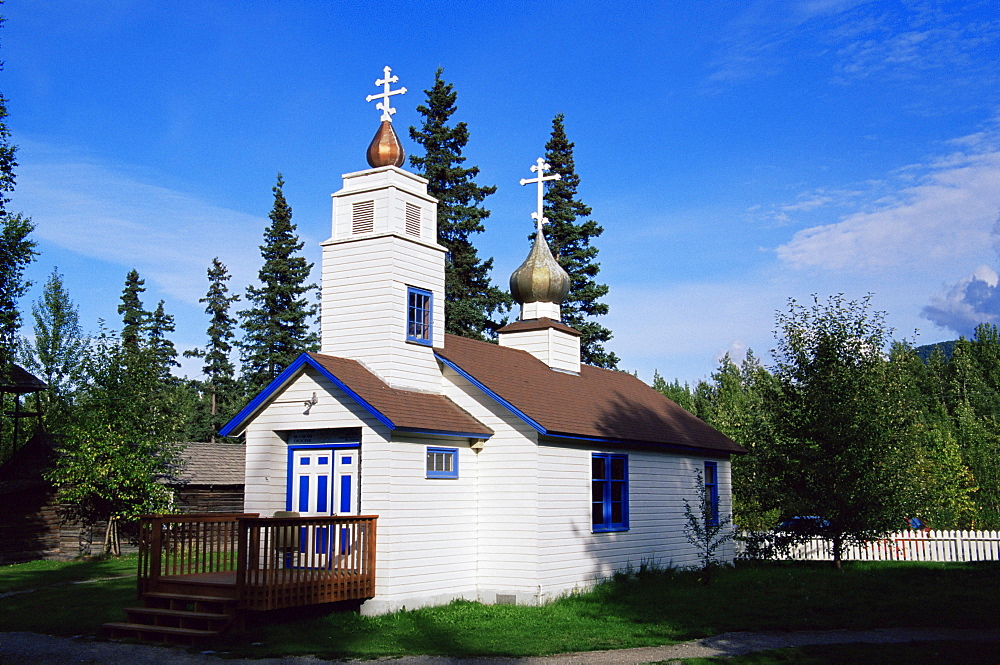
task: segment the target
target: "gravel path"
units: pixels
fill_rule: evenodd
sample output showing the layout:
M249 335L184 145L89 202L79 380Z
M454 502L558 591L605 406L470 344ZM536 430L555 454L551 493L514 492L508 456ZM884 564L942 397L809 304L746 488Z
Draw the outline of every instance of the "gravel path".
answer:
M627 665L696 657L725 657L791 646L850 643L899 643L917 641L979 641L1000 643L1000 630L924 629L880 629L863 631L811 631L758 633L736 632L669 646L562 654L552 656L521 658L482 658L478 659L424 656L370 660L328 661L310 657L293 657L258 659L223 659L209 653L190 653L182 649L57 637L24 632L0 632L0 665L136 665L146 663L173 665L317 665L334 662L356 665L383 663L394 665Z

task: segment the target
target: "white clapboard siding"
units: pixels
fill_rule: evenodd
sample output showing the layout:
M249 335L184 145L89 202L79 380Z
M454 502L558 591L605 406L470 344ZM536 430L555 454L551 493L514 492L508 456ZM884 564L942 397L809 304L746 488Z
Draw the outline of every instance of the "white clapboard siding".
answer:
M555 328L543 328L543 329L512 332L501 334L499 340L500 345L525 351L555 369L573 372L580 372L580 350L579 337Z
M889 534L884 538L868 543L846 545L843 555L843 560L882 561L916 561L949 562L991 561L1000 560L1000 531L928 530L908 530ZM799 544L789 550L782 558L797 560L833 560L831 542L821 538L813 538Z
M420 228L420 237L432 241L436 238L436 200L427 195L427 181L419 176L390 166L343 175L343 188L333 195L332 223L334 239L354 235L353 212L354 204L371 202L372 212L372 231L376 233L392 231L403 233L406 229L406 203L419 210Z
M363 483L368 508L379 516L376 597L363 607L366 613L376 613L445 602L455 598L476 599L477 544L475 528L477 471L476 458L467 440L421 437L396 436L388 444L384 455L378 461L386 490L373 497L373 488ZM458 448L458 479L426 479L426 452L428 446Z
M629 450L630 530L624 533L591 533L591 452L619 452L595 448L590 444L562 445L536 444L536 432L450 370L445 370L445 392L450 398L496 432L479 453L479 594L485 602L493 602L498 594L515 594L518 602L539 602L588 585L619 570L646 564L685 567L700 565L696 548L684 538L684 495L694 504L697 499L696 479L707 458ZM715 459L719 472L721 513L729 514L729 461ZM733 549L729 545L717 556L731 562Z
M675 455L574 446L542 445L540 449L540 475L545 479L540 488L540 558L541 585L547 597L552 597L610 575L614 572L647 564L665 567L690 567L700 565L697 549L684 537L684 496L694 505L696 498L696 472L703 468L704 459ZM627 452L629 468L629 531L592 534L590 510L590 464L592 452ZM720 513L728 514L728 461L717 461L720 484ZM732 560L731 548L718 553L719 559Z
M324 242L323 278L322 353L360 360L391 386L436 392L440 390L440 374L431 347L406 342L407 290L411 285L432 292L432 341L435 346L443 345L444 313L444 251L441 247L394 234L345 239Z
M296 430L355 427L362 427L362 443L386 437L385 427L325 378L311 368L307 368L284 390L272 396L269 402L248 427L246 433L246 473L245 510L267 516L286 508L287 474L287 443L280 433ZM304 403L311 400L314 394L318 400L305 415ZM365 451L361 454L363 471L365 471Z
M517 603L536 603L538 599L538 538L539 472L537 458L537 447L533 442L535 431L449 368L444 368L445 394L461 407L494 431L494 435L486 441L477 456L479 483L477 491L477 539L479 551L478 581L479 595L484 602L496 602L498 595L514 596Z
M552 328L549 332L552 360L549 366L574 372L580 372L580 337L566 333L558 329Z
M531 441L532 429L509 414L504 418L479 418L496 432L479 453L479 462L482 479L478 492L480 506L478 532L481 562L480 569L480 587L486 595L534 593L538 582L538 551L539 471L537 463L537 448Z

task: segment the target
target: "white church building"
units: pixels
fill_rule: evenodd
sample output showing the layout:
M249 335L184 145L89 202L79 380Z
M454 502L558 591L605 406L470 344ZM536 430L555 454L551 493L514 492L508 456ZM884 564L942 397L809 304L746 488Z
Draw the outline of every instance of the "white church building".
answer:
M333 202L331 238L322 243L322 352L303 354L224 427L222 435L246 435L246 511L265 515L291 510L303 515L377 515L376 593L361 609L372 614L466 599L492 603L537 604L587 585L617 570L646 563L681 567L698 565L697 551L684 537L684 499L696 506L700 476L721 515L730 511L730 456L744 452L738 445L630 374L580 364L580 333L560 321L560 305L568 290L569 278L553 258L542 233L541 198L546 166L540 159L533 169L539 194L535 242L528 257L511 278L512 294L520 304L520 318L499 331L498 345L445 334L445 249L437 244L437 201L427 194L427 180L401 169L404 154L391 125L390 84L396 82L387 67L379 96L383 121L368 151L370 169L346 174Z

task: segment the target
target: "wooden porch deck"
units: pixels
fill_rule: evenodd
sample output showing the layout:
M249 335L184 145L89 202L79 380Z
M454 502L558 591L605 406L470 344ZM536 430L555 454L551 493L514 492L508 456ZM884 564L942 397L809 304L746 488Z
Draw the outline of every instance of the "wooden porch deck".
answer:
M375 538L376 516L345 516L310 518L261 518L255 514L143 516L140 527L138 593L144 607L125 608L130 621L105 625L112 637L137 637L144 640L192 642L221 633L245 611L262 611L349 600L363 600L375 596Z

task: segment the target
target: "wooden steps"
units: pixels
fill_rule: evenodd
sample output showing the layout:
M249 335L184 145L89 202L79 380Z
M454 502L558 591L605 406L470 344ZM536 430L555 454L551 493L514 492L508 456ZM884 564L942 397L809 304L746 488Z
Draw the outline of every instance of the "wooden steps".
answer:
M127 621L107 623L103 627L105 634L112 638L131 638L143 641L182 644L191 646L220 635L233 625L238 615L237 600L234 596L210 595L218 589L210 589L208 594L203 593L175 591L167 592L147 592L142 594L143 606L126 608Z
M215 637L220 633L209 630L202 630L165 626L159 626L122 622L104 623L103 628L107 635L113 639L132 638L147 642L179 644L193 646L208 638Z
M158 591L156 592L146 592L142 594L143 600L151 600L160 603L156 605L148 605L151 607L169 607L171 602L178 604L187 603L200 603L204 604L213 603L223 603L236 600L235 595L224 595L202 594L179 592L168 592Z
M217 629L226 625L232 619L229 615L222 613L143 607L124 608L130 623L137 623L159 625L156 621L175 621L180 625L176 627L189 627L184 624L194 624L198 627L207 624L212 629Z

